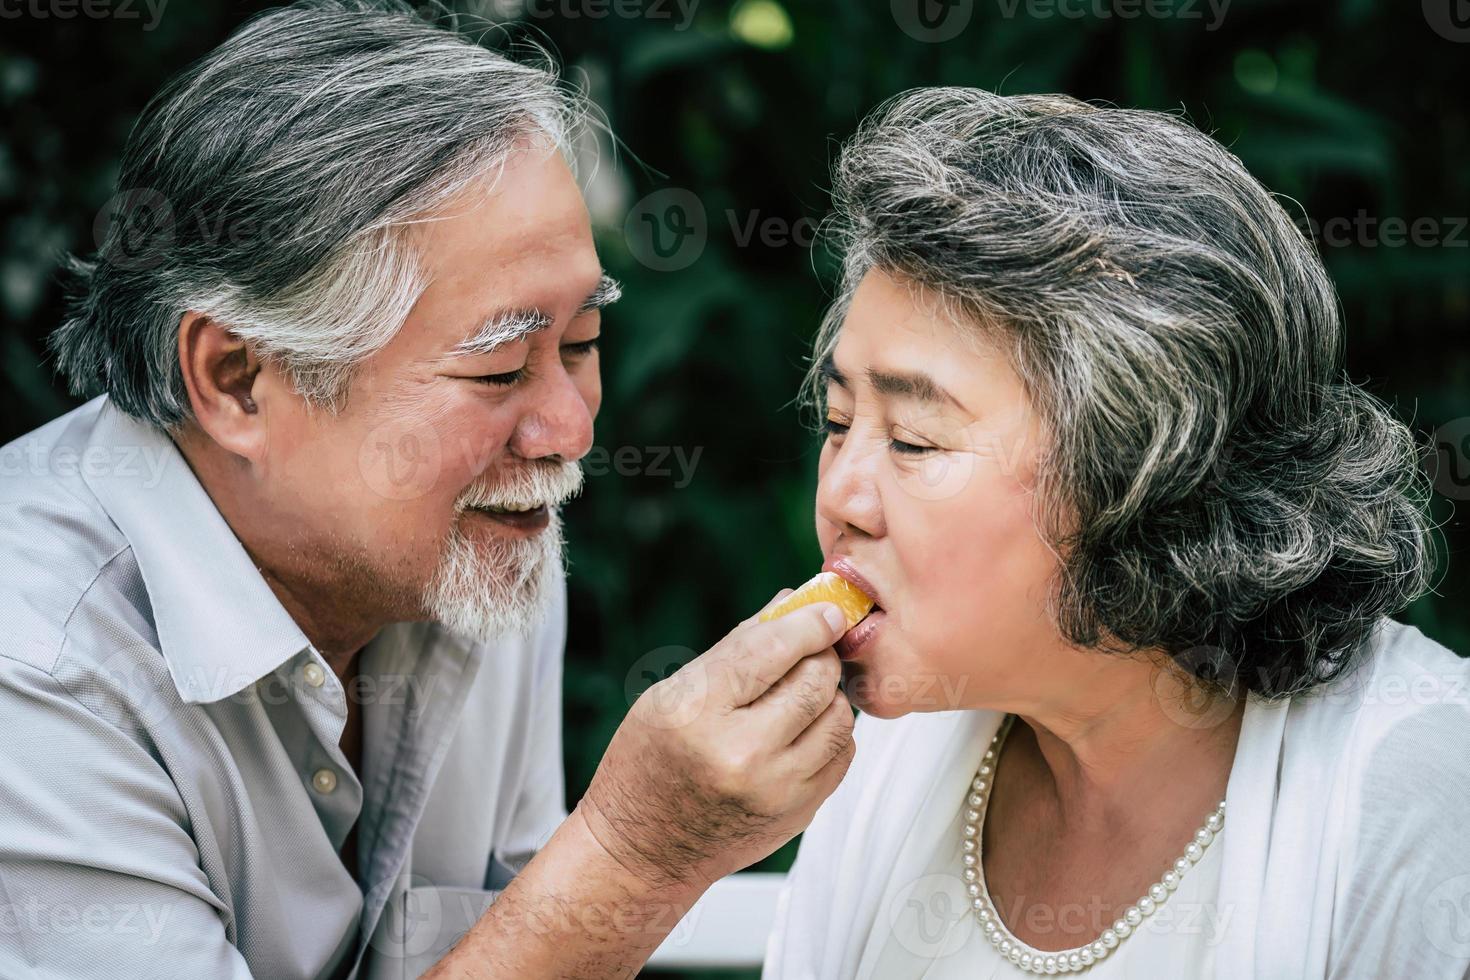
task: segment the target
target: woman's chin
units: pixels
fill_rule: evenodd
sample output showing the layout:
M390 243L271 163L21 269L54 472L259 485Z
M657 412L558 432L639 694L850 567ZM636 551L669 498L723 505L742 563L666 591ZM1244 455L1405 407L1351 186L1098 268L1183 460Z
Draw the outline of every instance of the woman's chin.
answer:
M890 630L887 636L881 633L870 642L863 644L858 656L842 660L844 692L854 707L873 717L889 719L916 712L948 711L972 707L975 693L971 688L972 673L955 674L931 664L902 642L901 632Z
M917 709L905 699L895 699L891 695L905 686L901 677L887 677L870 666L846 660L843 665L843 690L852 705L863 713L880 719L894 719Z
M855 705L861 713L880 720L893 720L910 713L913 709L906 705L894 705L880 702L876 704L861 704Z

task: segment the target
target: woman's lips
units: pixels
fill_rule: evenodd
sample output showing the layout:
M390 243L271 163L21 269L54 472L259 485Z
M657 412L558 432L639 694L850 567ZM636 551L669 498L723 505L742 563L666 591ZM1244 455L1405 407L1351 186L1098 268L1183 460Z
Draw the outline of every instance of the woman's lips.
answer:
M833 572L868 595L874 602L874 607L867 616L843 635L834 646L840 657L850 660L871 641L886 620L886 612L882 607L879 594L873 586L852 564L846 557L833 556L826 559L822 567L823 571Z
M875 605L881 606L881 597L873 585L855 568L846 556L833 556L826 558L821 570L835 573L866 594L874 601Z
M876 607L866 617L836 641L834 648L842 660L854 660L861 650L868 645L886 622L886 612Z

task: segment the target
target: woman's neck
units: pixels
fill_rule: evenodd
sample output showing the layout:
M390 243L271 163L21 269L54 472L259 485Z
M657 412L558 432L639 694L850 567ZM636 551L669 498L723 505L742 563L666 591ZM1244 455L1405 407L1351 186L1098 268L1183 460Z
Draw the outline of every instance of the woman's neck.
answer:
M1027 729L1014 728L1007 740L1017 739L1016 752L1033 763L1032 791L1052 813L1058 827L1085 837L1126 832L1136 827L1140 808L1189 788L1188 796L1220 800L1233 762L1245 706L1244 698L1208 697L1201 689L1185 694L1181 676L1167 665L1118 659L1084 685L1074 685L1052 698L1012 710Z

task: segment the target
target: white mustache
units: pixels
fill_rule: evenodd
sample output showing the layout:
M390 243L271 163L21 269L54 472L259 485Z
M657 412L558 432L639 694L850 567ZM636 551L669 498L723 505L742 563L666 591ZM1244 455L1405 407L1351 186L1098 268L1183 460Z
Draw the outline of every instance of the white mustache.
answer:
M475 487L463 494L456 504L457 512L469 508L496 508L525 509L543 506L554 508L577 496L583 488L584 474L580 464L575 462L546 463L541 462L520 470L490 487Z

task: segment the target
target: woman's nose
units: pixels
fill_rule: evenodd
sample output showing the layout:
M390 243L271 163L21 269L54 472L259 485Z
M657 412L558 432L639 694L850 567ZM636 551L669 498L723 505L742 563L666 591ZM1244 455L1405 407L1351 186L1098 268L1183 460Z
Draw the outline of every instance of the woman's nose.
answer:
M882 447L854 439L855 432L850 432L842 446L830 449L831 456L826 467L820 472L816 497L817 517L839 527L874 537L881 536L886 532L876 470L882 461Z

